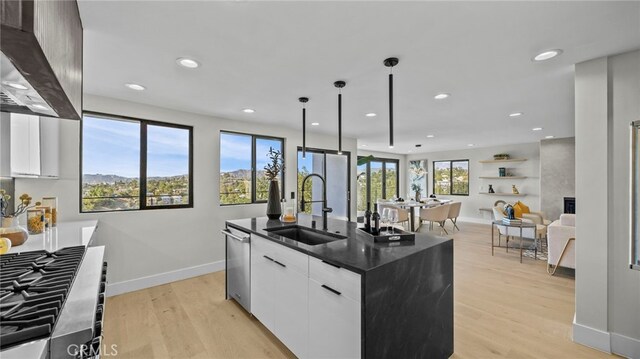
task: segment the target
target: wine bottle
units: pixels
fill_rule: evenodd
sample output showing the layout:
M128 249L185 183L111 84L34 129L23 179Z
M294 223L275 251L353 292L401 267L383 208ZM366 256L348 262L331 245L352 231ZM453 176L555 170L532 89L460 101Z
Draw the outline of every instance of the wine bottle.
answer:
M380 215L378 212L378 207L377 203L375 204L374 205L374 211L372 215L372 219L374 223L374 227L370 230L373 235L378 235L380 230Z
M367 232L370 232L371 230L371 216L372 214L370 206L370 202L367 202L367 206L366 210L364 214L365 220L365 227L364 227Z

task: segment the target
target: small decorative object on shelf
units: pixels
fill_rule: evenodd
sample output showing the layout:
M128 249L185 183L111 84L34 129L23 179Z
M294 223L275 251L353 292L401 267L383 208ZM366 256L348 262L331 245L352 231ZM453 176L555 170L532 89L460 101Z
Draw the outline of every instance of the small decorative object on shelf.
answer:
M515 194L519 194L519 192L517 188L516 189L516 185L512 185L512 193Z
M51 216L51 222L50 226L56 226L57 224L57 210L58 204L57 197L43 197L42 201L42 205L46 207L50 207L51 211L50 218Z
M495 193L495 192L491 184L489 184L488 193Z
M44 211L41 209L29 209L27 212L27 227L29 234L39 234L43 232L45 226L44 215Z
M492 157L494 157L494 160L507 160L511 157L510 156L509 154L496 154Z
M269 192L267 204L267 211L266 213L269 219L279 219L282 213L282 208L280 202L280 191L277 179L281 172L284 171L284 162L281 151L270 148L269 151L268 156L271 162L264 167L265 171L265 176L269 181Z
M32 197L25 193L19 197L20 202L12 213L8 213L8 202L11 198L4 190L0 190L0 214L2 218L2 228L0 228L0 237L8 238L11 242L12 246L18 246L22 244L27 240L28 236L27 230L19 225L18 216L25 213L30 209L41 204L39 201L32 205L31 204Z
M500 167L499 170L499 177L505 177L506 175L506 168L504 167Z

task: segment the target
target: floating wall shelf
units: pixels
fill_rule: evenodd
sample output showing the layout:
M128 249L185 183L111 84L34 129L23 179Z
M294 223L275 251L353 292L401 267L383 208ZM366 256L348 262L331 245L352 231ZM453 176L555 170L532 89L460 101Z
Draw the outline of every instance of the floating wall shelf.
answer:
M526 194L520 193L521 194L505 193L496 193L480 192L480 194L488 195L501 196L526 196Z
M490 176L481 176L480 179L525 179L528 177L524 176L501 176L503 177L497 176L492 177Z
M528 160L526 159L507 159L505 160L481 160L478 162L483 163L499 163L516 162L523 162Z

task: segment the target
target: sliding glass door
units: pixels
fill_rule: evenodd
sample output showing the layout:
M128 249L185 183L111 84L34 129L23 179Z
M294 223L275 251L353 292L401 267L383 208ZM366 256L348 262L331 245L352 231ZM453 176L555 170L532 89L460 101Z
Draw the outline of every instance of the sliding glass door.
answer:
M312 177L307 180L305 184L305 193L304 198L307 203L303 211L300 201L302 198L302 182L306 176L313 173L318 174L326 179L327 195L327 206L333 209L333 213L329 213L329 217L350 220L350 153L344 151L340 155L335 151L307 148L306 154L306 158L302 158L302 153L301 148L298 148L297 186L298 190L298 211L319 216L322 214L322 181L316 177Z
M398 176L399 172L399 161L394 159L373 158L365 164L358 165L357 183L358 187L357 210L360 212L365 211L368 203L374 204L380 199L389 199L399 196Z

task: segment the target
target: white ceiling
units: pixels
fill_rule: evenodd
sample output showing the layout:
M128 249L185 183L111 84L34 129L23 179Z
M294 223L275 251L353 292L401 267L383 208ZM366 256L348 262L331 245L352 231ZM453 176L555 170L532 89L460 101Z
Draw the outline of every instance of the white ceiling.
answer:
M337 91L332 82L345 79L343 114L344 136L357 138L367 149L399 153L436 151L464 148L471 142L478 147L538 141L546 135L573 136L573 63L640 48L640 2L283 2L79 1L85 32L84 91L99 95L230 119L271 123L301 129L300 95L309 97L308 122L320 122L321 126L309 127L311 132L337 134ZM395 70L395 149L388 149L387 69L381 62L392 55L401 59ZM530 59L541 50L563 48L563 55L540 64ZM201 67L192 71L178 66L174 60L185 55L200 61ZM146 85L147 91L137 92L123 87L130 82ZM441 91L453 94L448 100L436 101L432 97ZM509 118L511 112L524 112L524 117ZM242 113L243 107L257 110L252 114ZM378 117L364 117L367 112L376 112ZM418 151L413 146L418 143L424 146ZM535 133L533 127L545 128Z

